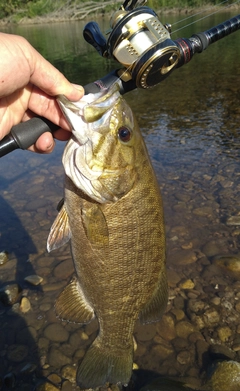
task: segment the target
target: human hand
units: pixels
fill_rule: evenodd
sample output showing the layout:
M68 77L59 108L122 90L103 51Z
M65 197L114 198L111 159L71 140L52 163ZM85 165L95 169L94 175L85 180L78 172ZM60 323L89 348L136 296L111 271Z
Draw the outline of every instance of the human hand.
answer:
M84 93L83 87L73 85L52 65L35 50L25 38L15 35L0 33L0 51L1 55L0 68L0 139L10 132L11 127L23 121L27 121L34 116L39 115L48 119L58 125L60 129L55 132L53 136L61 140L66 140L70 137L69 126L57 104L55 96L59 94L63 94L70 100L75 101L80 100ZM47 132L40 136L35 144L28 149L36 152L47 153L51 152L54 147L54 140L51 133Z

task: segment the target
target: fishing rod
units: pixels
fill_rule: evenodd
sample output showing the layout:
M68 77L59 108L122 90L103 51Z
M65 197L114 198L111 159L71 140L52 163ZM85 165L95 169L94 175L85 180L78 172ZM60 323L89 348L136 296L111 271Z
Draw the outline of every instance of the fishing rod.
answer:
M123 67L108 74L97 81L87 84L84 88L86 94L99 92L103 88L108 88L114 83L118 83L122 95L136 88L149 89L160 83L176 69L188 63L196 53L201 53L210 45L240 29L240 14L208 30L193 35L189 38L179 38L175 40L171 40L171 26L167 24L163 25L159 20L157 14L151 8L144 6L145 0L125 0L119 10L114 13L110 23L110 33L107 41L96 22L89 22L85 27L83 33L85 40L95 48L102 57L116 59ZM30 120L21 123L12 127L11 132L0 141L0 158L16 149L27 149L45 132L53 132L60 127L43 117L35 117Z

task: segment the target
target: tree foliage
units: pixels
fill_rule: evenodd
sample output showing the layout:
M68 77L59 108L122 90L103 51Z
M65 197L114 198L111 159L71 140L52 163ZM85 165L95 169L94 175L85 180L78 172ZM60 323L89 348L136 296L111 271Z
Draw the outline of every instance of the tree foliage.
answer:
M66 14L66 19L73 19L75 15L79 15L79 18L84 17L90 13L98 11L107 12L112 9L116 9L116 6L122 2L118 0L106 0L102 2L98 0L30 0L0 0L0 19L9 18L13 21L17 22L22 18L33 18L39 16L47 15L55 12L62 15ZM155 10L163 8L177 8L179 9L184 8L201 7L207 4L218 4L223 0L148 0L147 5ZM229 0L229 4L235 0Z

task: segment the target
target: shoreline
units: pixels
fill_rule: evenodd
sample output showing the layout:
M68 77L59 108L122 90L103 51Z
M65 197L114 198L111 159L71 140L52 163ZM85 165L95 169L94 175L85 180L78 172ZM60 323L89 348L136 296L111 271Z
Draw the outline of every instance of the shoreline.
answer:
M7 18L0 19L0 26L23 25L32 25L50 23L54 23L73 22L83 20L87 20L90 16L96 18L102 18L112 14L113 13L107 12L108 13L100 12L94 12L83 17L79 16L74 18L66 15L66 11L62 11L61 13L49 13L49 14L32 18L24 17L17 22L13 19L14 15ZM159 15L184 15L193 16L196 12L206 13L214 9L214 13L219 13L229 11L238 10L240 9L240 5L232 4L227 7L221 7L221 6L209 4L203 7L199 7L189 8L190 7L182 8L170 8L166 7L154 11Z

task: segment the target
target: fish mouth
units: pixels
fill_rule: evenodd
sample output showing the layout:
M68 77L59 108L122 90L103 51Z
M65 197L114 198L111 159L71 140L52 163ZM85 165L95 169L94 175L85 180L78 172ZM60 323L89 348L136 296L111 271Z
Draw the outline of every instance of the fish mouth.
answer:
M73 102L69 100L63 95L57 95L57 101L59 106L62 112L73 132L79 130L79 126L81 121L90 124L99 120L103 117L106 112L112 108L115 104L120 95L119 86L116 82L112 87L104 89L101 92L94 94L91 93L86 95L77 102Z
M62 160L66 175L72 180L76 187L84 191L85 193L96 201L102 203L112 200L116 201L117 199L114 194L101 183L105 176L110 176L115 177L121 174L121 170L117 168L111 169L110 167L106 168L93 152L94 148L102 140L102 129L107 129L112 111L120 97L119 87L116 83L111 88L103 90L99 93L86 95L77 102L71 102L65 96L61 95L57 97L58 104L69 125L72 130L72 135L65 148Z

